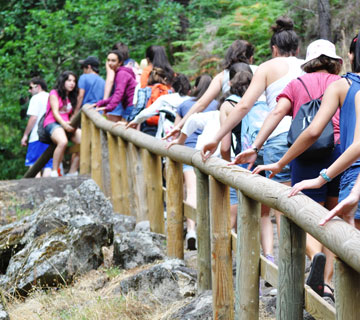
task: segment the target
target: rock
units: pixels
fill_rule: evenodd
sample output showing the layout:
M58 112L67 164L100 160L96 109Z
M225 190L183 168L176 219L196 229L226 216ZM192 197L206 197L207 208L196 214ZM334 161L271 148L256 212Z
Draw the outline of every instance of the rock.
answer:
M114 291L114 293L120 293L125 295L131 292L135 293L141 301L145 301L145 303L150 303L153 301L161 301L162 304L168 304L183 299L187 296L189 291L195 292L195 286L196 282L189 272L187 273L182 260L172 259L162 263L151 267L121 281L118 287ZM188 289L184 291L179 287L185 283Z
M33 286L45 287L50 286L57 286L61 283L67 283L71 281L75 275L82 274L86 272L99 267L103 260L101 247L108 242L108 230L103 226L99 224L88 224L78 228L70 227L72 228L61 227L52 230L30 242L20 251L15 254L10 260L5 276L0 281L1 286L10 294L18 293L25 296L31 290Z
M6 312L2 304L0 304L0 320L10 320L8 313Z
M103 262L102 247L111 245L113 238L113 230L114 216L111 204L105 197L93 180L87 180L76 189L71 191L63 198L54 198L46 200L33 214L9 225L0 227L0 272L6 275L1 277L0 282L5 289L12 293L18 290L21 294L25 294L35 285L57 285L57 283L70 281L76 275L96 268Z
M136 223L136 218L132 216L125 215L119 214L115 214L113 218L113 226L114 234L118 234L121 233L134 231L134 230Z
M165 258L165 242L166 238L164 235L147 232L135 232L122 233L115 236L114 241L114 245L113 260L115 265L125 269L131 269L141 265L153 262L156 260L161 260Z
M213 320L212 301L212 292L209 290L203 292L189 303L177 310L177 311L167 318L169 320Z
M150 222L147 220L143 220L145 221L140 221L140 222L136 224L135 229L135 231L139 232L141 231L146 232L150 232Z

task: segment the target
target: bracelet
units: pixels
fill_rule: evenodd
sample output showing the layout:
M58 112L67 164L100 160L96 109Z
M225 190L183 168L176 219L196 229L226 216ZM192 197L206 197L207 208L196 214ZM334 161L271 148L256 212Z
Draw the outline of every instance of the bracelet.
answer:
M326 170L325 168L321 170L320 173L319 173L322 178L327 182L328 182L332 181L332 177L331 179L327 174L327 168Z
M259 149L254 145L251 145L251 149L255 151L257 155L259 153Z

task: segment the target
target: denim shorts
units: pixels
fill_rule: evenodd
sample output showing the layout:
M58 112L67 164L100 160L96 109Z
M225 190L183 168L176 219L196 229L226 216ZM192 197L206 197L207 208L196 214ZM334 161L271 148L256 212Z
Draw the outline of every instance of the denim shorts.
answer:
M284 132L268 140L267 141L263 148L264 154L263 156L265 165L272 164L278 162L283 156L287 152L288 148L287 138L288 132ZM277 182L290 182L291 180L290 169L290 165L286 165L281 172L276 175L271 179ZM270 173L269 171L266 171L266 177L269 177Z
M350 193L356 181L357 177L360 173L360 166L355 166L357 167L351 167L344 172L341 178L340 185L339 202L340 202L346 198ZM355 213L355 219L360 219L360 203L359 201L358 206L358 207Z
M61 127L62 127L59 123L55 122L48 124L45 128L46 133L51 137L52 134L56 128Z
M183 172L187 172L188 171L193 170L193 167L184 163L183 164Z
M43 143L39 141L35 141L30 143L29 142L28 147L25 162L25 166L31 166L35 164L35 163L38 159L45 151L49 146L48 144ZM52 158L45 164L44 168L52 168Z
M134 106L128 106L125 108L123 107L121 103L115 108L115 109L107 113L107 114L111 115L120 116L123 118L127 121L131 114L134 108Z

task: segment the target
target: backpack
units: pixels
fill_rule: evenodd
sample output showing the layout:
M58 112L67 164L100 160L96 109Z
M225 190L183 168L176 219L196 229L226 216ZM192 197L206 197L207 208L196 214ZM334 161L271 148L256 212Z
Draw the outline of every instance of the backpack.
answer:
M231 148L235 155L239 154L241 151L241 131L242 121L241 121L232 129L231 134L232 132L231 139ZM237 96L233 94L226 98L225 101L229 102L232 106L233 108L240 101L240 97Z
M148 107L156 101L160 96L172 93L172 90L168 88L170 87L168 86L160 83L154 84L156 85L151 86L151 93L150 97L147 102L145 107L147 108ZM149 125L154 126L158 125L159 117L159 115L155 115L157 116L153 116L146 120L146 123Z
M48 112L44 113L39 122L38 125L37 134L38 132L38 140L43 143L47 144L51 144L52 142L52 141L49 135L46 131L44 125L44 121L50 111L50 109L49 108Z
M298 137L311 123L316 114L320 108L322 95L319 98L315 99L312 98L304 82L300 78L296 78L301 82L305 89L308 94L310 101L301 105L300 109L293 120L289 130L287 139L289 147L293 144ZM312 160L323 159L331 154L334 148L334 130L332 120L330 120L323 131L321 135L316 142L303 153L297 157L298 159L305 160Z

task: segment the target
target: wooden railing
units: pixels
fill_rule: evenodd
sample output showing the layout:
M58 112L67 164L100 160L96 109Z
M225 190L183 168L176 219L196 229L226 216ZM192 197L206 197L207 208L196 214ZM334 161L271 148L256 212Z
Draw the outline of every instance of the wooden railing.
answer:
M348 224L339 220L329 222L324 228L317 225L327 210L303 194L288 199L289 188L236 166L228 166L225 161L214 157L203 163L199 151L182 146L176 146L166 149L166 143L135 130L113 127L114 123L106 120L94 110L84 106L82 116L82 139L80 151L80 173L89 174L111 199L115 210L120 213L134 215L139 220L149 220L152 232L165 233L162 181L164 170L166 175L167 253L170 257L184 258L183 223L184 215L196 220L198 240L198 293L211 288L213 293L213 319L259 319L259 275L278 289L276 311L277 319L303 319L303 307L317 319L360 319L360 309L358 303L360 296L360 232ZM305 248L305 232L310 234L336 254L335 269L335 288L336 310L304 284ZM282 212L278 267L260 255L260 211L261 203ZM183 203L183 185L182 162L195 167L197 178L197 206L195 210ZM230 230L229 195L229 186L237 189L239 201L237 238ZM236 289L234 298L232 270L232 252L236 252ZM166 167L162 169L161 158L166 159Z

